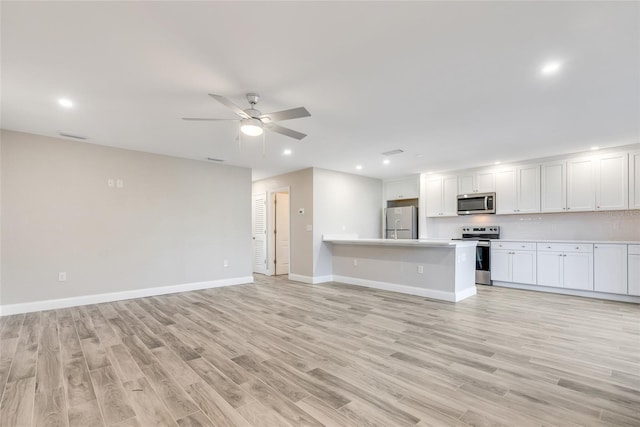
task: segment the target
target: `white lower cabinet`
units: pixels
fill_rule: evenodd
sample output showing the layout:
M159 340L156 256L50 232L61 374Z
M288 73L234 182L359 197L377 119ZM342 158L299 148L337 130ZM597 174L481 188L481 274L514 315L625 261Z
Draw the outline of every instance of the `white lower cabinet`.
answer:
M640 245L628 245L628 294L631 295L640 296Z
M627 244L594 244L594 290L598 292L621 294L627 294L627 280L628 270L627 265L628 261L627 248Z
M593 272L593 244L537 243L537 284L543 286L558 287L594 291Z
M509 282L527 284L536 284L536 247L535 243L521 242L492 243L491 254L491 279L495 281Z

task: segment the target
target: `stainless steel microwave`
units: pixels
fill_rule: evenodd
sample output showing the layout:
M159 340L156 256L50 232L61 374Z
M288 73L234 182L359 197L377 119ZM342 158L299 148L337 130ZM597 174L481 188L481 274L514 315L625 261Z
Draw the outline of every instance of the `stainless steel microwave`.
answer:
M457 195L457 214L460 215L483 214L495 214L495 193L474 193L470 194Z

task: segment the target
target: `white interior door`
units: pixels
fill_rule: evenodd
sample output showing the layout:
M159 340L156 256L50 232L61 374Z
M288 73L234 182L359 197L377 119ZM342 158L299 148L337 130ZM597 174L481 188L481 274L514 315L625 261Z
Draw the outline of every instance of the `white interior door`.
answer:
M275 228L274 232L275 240L275 275L289 274L289 248L290 244L289 225L289 213L290 211L289 194L285 192L277 192L274 200L275 204L274 208L275 214Z
M267 248L266 233L267 229L266 204L266 196L265 192L260 194L254 194L252 202L252 210L253 258L253 272L263 274L267 274Z

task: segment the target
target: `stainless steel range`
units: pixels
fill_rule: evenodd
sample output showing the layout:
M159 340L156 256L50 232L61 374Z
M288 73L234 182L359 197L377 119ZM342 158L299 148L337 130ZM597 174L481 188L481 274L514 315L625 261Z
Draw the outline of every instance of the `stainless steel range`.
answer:
M490 254L491 239L499 239L500 233L500 226L464 226L462 229L461 237L453 240L474 240L478 241L476 251L476 284L491 285L491 274L490 269L491 265Z

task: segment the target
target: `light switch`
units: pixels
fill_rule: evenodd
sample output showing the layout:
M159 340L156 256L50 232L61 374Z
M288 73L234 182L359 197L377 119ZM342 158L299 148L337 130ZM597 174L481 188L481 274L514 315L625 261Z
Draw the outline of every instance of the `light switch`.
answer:
M120 189L124 187L124 183L122 179L118 179L116 182L116 183L117 188L121 188Z
M109 188L113 188L114 186L114 180L112 179L108 179L107 181L107 185Z

